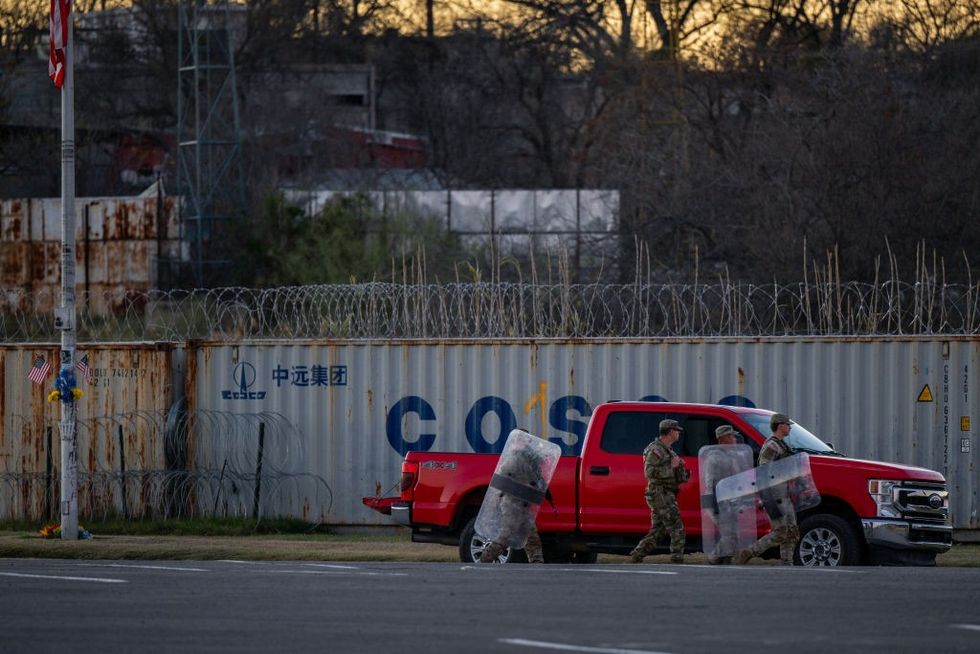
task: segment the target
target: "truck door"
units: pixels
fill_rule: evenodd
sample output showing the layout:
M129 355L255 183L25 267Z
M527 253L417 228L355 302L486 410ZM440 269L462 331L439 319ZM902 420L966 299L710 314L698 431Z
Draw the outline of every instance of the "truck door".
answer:
M685 430L673 448L684 460L692 479L681 486L677 501L688 536L699 535L701 530L700 495L697 480L699 475L697 453L701 446L713 444L716 427L732 422L710 412L615 410L607 414L603 423L593 427L601 432L599 446L591 448L582 467L580 518L582 531L588 533L646 533L650 526L650 511L644 498L646 480L643 471L642 451L651 441L659 436L659 422L666 418L676 419Z
M596 417L590 427L599 438L598 447L591 445L581 466L580 530L587 533L644 533L648 530L650 512L643 496L646 482L643 471L642 451L659 433L659 422L668 416L665 412L628 410L624 408Z

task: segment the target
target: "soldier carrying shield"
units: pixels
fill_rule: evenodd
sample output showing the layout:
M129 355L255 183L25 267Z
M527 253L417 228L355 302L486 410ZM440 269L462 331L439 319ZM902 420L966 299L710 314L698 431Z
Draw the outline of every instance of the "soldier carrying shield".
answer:
M479 558L482 563L494 562L507 548L524 548L530 563L544 563L541 542L535 526L535 519L561 454L561 447L516 428L509 435L486 494L475 524L475 531L489 542Z
M754 542L756 538L755 500L748 497L738 497L728 501L718 502L716 490L719 482L752 468L752 450L746 445L738 443L738 434L731 425L718 426L714 434L719 445L702 447L698 454L701 489L702 525L702 547L710 564L729 564L738 550Z
M760 498L772 524L772 530L749 547L741 550L736 554L734 562L738 564L744 564L754 557L759 556L774 545L778 545L782 565L792 566L795 547L800 537L794 506L785 487L760 493ZM792 456L792 450L784 441L791 431L791 420L786 414L776 413L770 417L770 427L773 434L764 442L759 455L759 467Z

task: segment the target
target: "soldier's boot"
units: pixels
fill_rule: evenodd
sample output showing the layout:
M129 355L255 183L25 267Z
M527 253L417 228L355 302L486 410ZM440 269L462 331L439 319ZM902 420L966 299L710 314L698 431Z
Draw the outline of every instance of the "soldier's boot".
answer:
M529 563L534 564L543 564L545 561L540 536L535 528L530 534L524 548Z
M736 565L744 565L748 563L753 557L753 552L749 549L740 549L734 557L733 562Z
M545 563L543 552L541 548L531 548L525 547L525 552L528 559L528 563L533 564L541 564Z
M781 565L788 566L794 566L794 548L793 544L784 544L780 546L780 555Z
M684 558L683 554L672 554L670 558L670 563L680 564L684 563Z
M489 542L486 546L481 554L480 559L480 563L491 563L495 562L505 549L503 545L495 542Z
M644 558L644 555L642 551L635 549L630 553L630 562L635 564L642 563Z
M796 548L796 543L797 538L792 538L798 533L795 526L787 529L787 534L790 540L779 544L779 561L784 565L793 565L793 553Z

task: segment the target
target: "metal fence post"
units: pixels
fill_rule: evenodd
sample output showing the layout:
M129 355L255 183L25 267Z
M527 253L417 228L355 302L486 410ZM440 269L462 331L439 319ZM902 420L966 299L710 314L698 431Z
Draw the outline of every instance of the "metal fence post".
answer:
M129 516L126 489L126 477L125 456L124 441L122 425L117 425L120 463L120 483L123 512L124 519L128 520Z
M53 470L52 441L52 426L46 427L46 456L45 501L45 510L44 514L45 520L50 520L52 516Z
M256 473L256 480L253 505L253 519L258 519L261 483L262 461L263 457L265 425L264 422L259 422L259 434Z

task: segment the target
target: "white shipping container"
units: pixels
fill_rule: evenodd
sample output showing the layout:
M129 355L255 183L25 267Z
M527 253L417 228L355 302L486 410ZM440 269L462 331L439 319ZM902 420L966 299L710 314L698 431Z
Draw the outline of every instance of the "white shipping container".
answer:
M299 429L306 473L324 478L333 490L333 504L326 504L311 483L308 497L282 511L331 524L387 524L387 519L362 505L360 497L374 494L378 485L389 495L400 474L400 464L406 451L497 452L503 447L502 436L518 425L561 445L565 453L578 453L593 406L609 399L663 399L686 402L745 403L784 412L849 456L918 465L943 472L948 479L955 528L977 529L976 410L980 409L977 374L980 339L965 337L798 338L555 340L331 341L220 343L194 343L189 346L188 394L193 408L236 413L278 412Z

